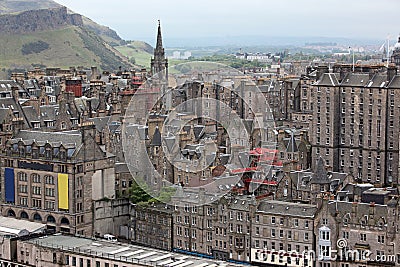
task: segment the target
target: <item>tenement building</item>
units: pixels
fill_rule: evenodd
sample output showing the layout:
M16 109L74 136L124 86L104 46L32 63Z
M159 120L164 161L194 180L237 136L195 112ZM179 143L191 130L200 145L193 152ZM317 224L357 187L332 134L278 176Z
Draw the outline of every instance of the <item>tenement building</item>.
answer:
M173 249L180 252L199 255L208 258L212 258L237 262L250 262L251 226L257 203L255 197L245 196L233 196L227 195L218 200L211 194L200 191L200 194L196 194L185 191L182 195L174 197L174 201L180 201L183 205L175 207L173 214ZM210 204L202 205L200 204L210 202Z
M20 131L11 139L7 141L1 151L1 215L10 217L46 223L49 229L76 234L91 236L93 229L93 201L102 199L115 197L114 182L114 156L103 151L93 138L94 125L90 123L81 125L80 131L50 132L28 131L24 130Z
M384 205L372 203L365 203L334 201L324 200L321 208L315 219L315 229L316 251L317 255L316 260L317 266L324 267L348 267L371 266L400 266L400 251L398 245L396 244L399 239L399 234L398 230L399 218L398 199L392 198L388 203Z
M312 130L315 134L311 136L313 167L316 163L316 159L320 156L326 160L326 164L335 172L343 172L353 175L358 181L371 183L375 185L398 185L399 149L399 111L398 104L400 97L400 79L395 67L390 66L385 73L378 73L372 68L366 68L363 73L351 73L339 68L334 69L333 73L325 72L314 86L315 93L313 99L315 106L313 113Z
M131 239L132 243L170 251L172 250L172 245L174 237L172 234L173 230L173 224L172 217L173 211L172 207L161 203L157 204L140 203L138 204L133 204L131 211Z
M306 252L314 250L314 219L318 210L315 205L303 204L271 200L269 201L262 201L258 206L252 226L252 236L251 261L256 264L261 264L267 266L305 266L310 267L314 266L314 259Z

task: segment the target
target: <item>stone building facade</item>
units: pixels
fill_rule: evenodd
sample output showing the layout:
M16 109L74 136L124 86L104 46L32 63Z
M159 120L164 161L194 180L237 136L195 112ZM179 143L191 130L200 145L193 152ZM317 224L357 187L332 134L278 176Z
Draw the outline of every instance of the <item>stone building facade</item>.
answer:
M314 250L314 220L318 208L314 205L285 202L272 200L270 201L262 201L258 206L255 215L255 219L252 224L252 232L251 263L260 264L264 266L306 266L310 267L314 266L314 260L309 256L305 252Z
M171 206L163 204L147 204L143 203L141 204L133 204L131 208L131 214L130 225L131 229L130 239L134 244L143 245L165 250L172 251L172 245L174 242L175 237L173 234L173 209Z
M315 230L317 259L316 257L317 266L324 267L347 267L370 266L400 266L400 256L397 241L399 240L398 223L399 218L398 199L393 198L387 205L382 205L371 203L365 203L334 201L324 200L320 210L315 219Z
M313 166L315 166L318 156L322 156L326 160L326 164L332 167L333 171L352 174L359 181L366 182L378 185L392 185L398 183L398 177L399 131L397 131L399 121L396 119L399 115L395 104L399 97L400 76L396 75L396 68L388 67L386 74L376 73L376 69L371 69L366 73L348 73L340 68L334 73L324 73L314 87L315 92L313 100L316 106L313 112L312 130L316 133L311 135L313 148L312 155L314 159Z
M197 200L206 198L209 200L214 196L202 193L198 196L190 194L189 198L185 192L185 198L176 198L175 201L182 201L183 206L176 206L173 215L173 221L174 229L173 234L174 238L173 247L176 251L180 251L186 253L196 253L205 257L238 262L250 262L251 229L251 225L257 203L254 197L243 196L229 197L227 196L207 205L198 205Z
M93 234L93 201L105 198L115 198L114 181L114 156L103 151L93 139L94 124L89 123L82 125L81 131L55 132L21 131L11 139L7 141L1 153L1 211L2 215L28 220L43 222L48 224L50 229L89 236Z

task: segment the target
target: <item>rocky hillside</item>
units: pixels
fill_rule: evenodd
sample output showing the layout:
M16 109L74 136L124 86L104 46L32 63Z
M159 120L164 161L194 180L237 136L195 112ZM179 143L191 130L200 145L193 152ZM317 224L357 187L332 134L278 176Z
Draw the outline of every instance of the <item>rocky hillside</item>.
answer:
M69 14L66 7L60 7L51 9L33 10L10 14L0 15L0 65L1 69L28 69L36 66L45 67L93 66L97 66L104 70L116 70L120 66L124 68L128 68L132 66L130 62L102 38L94 32L85 27L82 18L79 14Z
M53 1L49 0L1 0L0 3L0 14L4 14L21 12L25 11L30 10L44 9L61 7L61 5Z
M23 12L31 10L59 8L63 6L51 0L0 0L0 14L6 14ZM113 30L106 26L100 25L95 22L84 16L81 16L83 24L83 26L99 35L101 37L112 46L121 45L125 43L118 34ZM68 9L68 13L74 14L74 12Z
M67 7L59 7L59 8L32 10L22 12L14 14L8 14L0 15L0 33L4 35L11 34L28 34L36 32L58 29L63 28L67 26L83 26L82 16L78 14L67 14Z

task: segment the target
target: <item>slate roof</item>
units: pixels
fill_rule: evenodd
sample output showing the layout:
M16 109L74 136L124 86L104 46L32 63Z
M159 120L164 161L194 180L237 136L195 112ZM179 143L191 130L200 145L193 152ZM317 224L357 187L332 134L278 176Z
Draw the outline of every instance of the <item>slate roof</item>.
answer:
M370 78L368 73L348 73L344 78L342 81L341 85L343 86L352 87L363 87L369 84Z
M109 123L111 117L109 116L104 116L106 117L101 117L89 118L88 120L92 122L94 122L95 127L98 132L101 132L106 128Z
M130 124L126 126L126 132L125 134L129 136L137 136L141 139L139 140L148 140L148 127L146 126L141 125L137 124Z
M128 167L126 163L115 163L115 173L128 173L130 172Z
M193 132L195 136L196 140L200 139L204 133L205 126L201 125L195 125L193 129Z
M274 215L291 216L302 217L307 218L313 218L316 214L318 208L314 205L304 204L298 203L288 202L273 200L263 200L258 204L257 212Z
M366 86L367 87L373 87L373 88L377 87L381 88L387 86L389 82L387 80L387 75L379 74L375 74L371 80L370 80Z
M32 131L25 130L21 130L17 135L16 133L15 139L28 140L34 140L37 142L61 143L64 145L71 145L73 144L76 148L77 147L82 144L81 143L82 139L81 132L79 131L72 131L54 132Z
M0 80L0 92L11 92L11 88L14 87L18 87L20 92L25 91L18 83L12 80Z
M393 88L400 89L400 75L396 75L392 80L388 86L389 88Z
M113 122L110 122L107 124L108 128L111 133L114 133L121 129L121 122L115 121L111 121Z
M229 207L229 208L233 210L237 210L249 212L250 206L252 205L256 205L256 201L254 196L237 196L230 202Z
M0 123L2 123L6 117L8 113L9 109L7 108L0 108Z
M175 136L167 136L169 137L165 137L164 140L166 146L169 152L172 152L174 145L176 141L176 140Z
M315 85L320 86L337 86L339 85L339 81L338 76L340 74L334 73L325 73L321 76L320 80L315 83Z
M330 180L328 178L327 172L325 167L325 163L322 157L318 157L320 158L318 159L316 169L313 174L311 182L314 184L330 184Z
M158 127L157 126L153 135L152 140L150 145L153 146L161 146L161 135L160 131Z
M331 201L328 205L328 209L332 215L337 216L337 218L342 219L347 218L355 223L360 224L362 219L365 219L370 213L370 203L356 203L344 201ZM377 225L379 221L383 218L387 219L388 214L387 205L383 205L375 204L374 207L374 215L372 220L367 222L374 224L372 225ZM353 206L357 207L353 210Z
M0 108L6 108L6 109L10 108L14 111L18 111L20 117L24 118L24 121L25 125L30 125L29 120L25 117L25 113L24 113L22 108L21 105L12 98L1 98L0 101Z

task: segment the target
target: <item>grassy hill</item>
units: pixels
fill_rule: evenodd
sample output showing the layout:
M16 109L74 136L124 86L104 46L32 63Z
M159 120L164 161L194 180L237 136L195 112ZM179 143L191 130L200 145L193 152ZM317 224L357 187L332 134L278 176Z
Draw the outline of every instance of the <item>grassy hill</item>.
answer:
M150 67L150 61L153 54L153 48L148 44L144 42L140 41L129 41L126 45L116 46L115 49L119 51L124 56L128 57L131 62L135 62L135 66L136 65L143 67L148 68Z
M153 48L149 45L143 42L138 41L126 42L113 30L106 26L100 25L86 17L81 16L83 23L75 26L59 27L54 29L38 31L34 31L22 34L18 34L14 31L4 32L0 31L0 75L3 79L8 69L27 69L38 66L45 67L97 66L104 70L116 70L120 65L124 68L137 67L149 67ZM51 0L0 0L0 16L9 14L15 16L25 11L58 8L63 6ZM25 25L33 25L28 21L24 21ZM74 14L72 10L68 10L68 14ZM24 27L19 23L14 26Z
M0 15L4 14L17 13L32 10L56 8L63 6L51 0L0 0ZM106 26L101 25L82 15L83 22L85 27L90 30L94 32L104 39L108 43L113 46L124 44L124 42L118 34L113 30ZM69 10L70 13L74 13L73 11Z
M21 69L31 68L35 66L58 67L83 66L97 66L103 69L112 70L118 69L122 61L101 38L92 32L80 27L70 26L63 29L52 30L48 31L17 35L13 34L5 35L0 33L0 68Z

